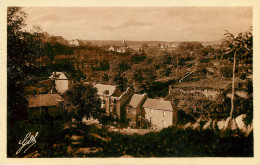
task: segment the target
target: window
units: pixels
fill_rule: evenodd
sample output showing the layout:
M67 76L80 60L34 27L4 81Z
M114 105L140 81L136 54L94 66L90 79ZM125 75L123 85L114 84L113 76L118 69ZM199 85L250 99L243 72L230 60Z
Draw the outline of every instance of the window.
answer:
M162 120L162 124L165 125L165 120Z
M153 113L153 109L150 109L150 113Z
M152 117L150 117L150 123L152 123Z
M163 117L167 116L166 115L166 112L164 110L163 112Z

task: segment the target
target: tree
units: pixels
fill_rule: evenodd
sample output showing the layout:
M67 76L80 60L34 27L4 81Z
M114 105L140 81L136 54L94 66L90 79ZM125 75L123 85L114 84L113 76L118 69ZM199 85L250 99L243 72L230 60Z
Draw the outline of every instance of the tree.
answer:
M41 35L39 32L39 28L35 31L31 33L25 32L22 30L26 25L25 19L27 15L20 7L9 7L7 13L7 82L7 86L8 90L7 94L8 108L8 119L11 123L18 120L22 120L26 118L26 111L27 101L24 94L24 87L33 82L37 79L36 75L39 70L37 65L35 64L35 60L40 57L42 48Z
M22 33L21 29L26 26L25 17L26 19L27 15L25 12L23 12L21 7L9 7L7 11L7 29L8 37L21 37Z
M26 105L27 101L23 95L23 87L29 78L27 80L27 72L29 68L25 64L25 60L24 54L28 53L27 45L22 38L23 38L23 32L20 30L26 25L25 21L26 15L21 8L17 7L9 7L7 13L7 70L7 86L8 90L7 94L8 110L7 112L8 116L8 124L10 121L10 124L19 119L23 119L27 116L25 114Z
M147 60L139 64L134 64L133 66L127 75L128 82L132 84L133 84L134 87L136 92L139 93L148 92L152 83L155 79L156 78L155 74L155 66L150 63L148 58Z
M7 136L8 156L10 156L14 153L17 146L13 146L19 141L19 138L21 133L17 127L20 126L20 122L26 119L27 115L26 116L27 103L26 96L24 93L24 87L36 80L35 73L36 75L38 70L35 62L40 50L38 49L41 44L37 44L35 41L39 39L35 34L31 34L22 30L26 25L25 19L27 15L20 7L8 7L7 12L7 125L8 129ZM16 136L12 135L16 134Z
M70 89L63 94L63 98L64 100L62 104L63 109L67 111L70 117L71 116L73 120L74 118L77 125L78 125L82 124L82 120L85 116L88 120L89 117L98 118L100 114L101 110L100 111L101 101L97 93L97 89L93 87L94 86L90 84L78 83L73 85Z
M203 47L202 43L198 42L183 42L179 44L175 51L178 55L179 53L183 61L189 61L195 59L201 59L199 58L203 57L204 45Z
M110 68L109 73L110 81L115 84L118 85L119 85L120 89L123 90L126 88L127 81L126 76L126 71L130 69L130 65L126 62L128 61L123 60L121 61L115 60L110 62Z
M227 58L232 61L233 61L233 70L232 89L231 106L230 117L232 118L234 107L234 103L235 83L235 77L236 63L237 61L241 63L248 64L252 64L253 49L253 45L252 40L253 42L253 37L251 32L239 33L236 37L231 33L227 31L228 32L224 34L225 36L224 44L226 48L226 54L225 52L226 58Z

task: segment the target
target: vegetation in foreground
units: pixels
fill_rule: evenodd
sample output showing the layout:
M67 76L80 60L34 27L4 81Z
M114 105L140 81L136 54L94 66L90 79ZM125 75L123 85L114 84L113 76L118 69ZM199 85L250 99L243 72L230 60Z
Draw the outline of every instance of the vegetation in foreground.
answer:
M83 125L76 127L72 127L65 129L61 129L56 126L44 126L30 125L30 128L24 129L25 125L20 125L20 130L25 134L29 131L33 132L40 131L40 132L37 138L37 143L30 149L25 154L23 153L14 156L23 157L34 157L31 153L38 153L37 157L120 157L125 155L129 155L133 157L253 157L253 134L245 138L243 134L238 134L235 136L231 136L230 132L215 132L211 130L200 131L189 129L184 130L184 129L173 127L166 128L158 132L152 132L142 135L137 134L131 135L125 135L118 133L109 131L104 127L98 128L94 125ZM96 152L78 152L85 149L93 150L99 150Z

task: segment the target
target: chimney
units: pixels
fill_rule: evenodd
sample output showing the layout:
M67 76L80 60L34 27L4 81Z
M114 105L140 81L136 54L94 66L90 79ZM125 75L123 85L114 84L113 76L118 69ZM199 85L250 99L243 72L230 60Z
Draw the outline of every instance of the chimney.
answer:
M172 85L169 85L169 89L168 93L170 94L171 93L173 88L172 89Z
M53 78L57 77L56 76L56 71L54 71L53 74Z
M144 97L144 101L148 98L148 94L147 93L143 93Z
M50 93L53 94L54 92L54 86L52 86L51 89Z

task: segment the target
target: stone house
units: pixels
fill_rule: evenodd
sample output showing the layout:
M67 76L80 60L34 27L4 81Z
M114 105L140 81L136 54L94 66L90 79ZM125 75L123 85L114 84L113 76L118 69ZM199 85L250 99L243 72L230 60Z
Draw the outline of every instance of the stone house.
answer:
M118 51L116 50L121 47L118 46L110 46L108 50L111 51Z
M152 127L160 129L173 125L177 123L178 116L177 111L170 101L165 101L154 99L147 98L147 94L133 94L133 88L127 88L127 90L122 92L118 87L113 85L95 84L94 87L97 88L97 93L102 101L101 108L105 110L104 115L109 116L115 119L121 123L127 123L128 126L140 128L145 128Z
M57 108L59 104L62 100L62 97L58 94L41 94L37 95L30 95L27 97L28 103L27 115L29 120L32 119L39 117L44 114L47 114L51 116L55 116L57 113Z
M168 127L176 124L178 119L178 113L176 107L172 105L173 104L169 101L165 101L156 99L152 99L148 98L143 105L143 110L142 114L143 118L149 121L151 127L153 128L160 129Z
M133 94L129 102L126 106L126 120L129 126L134 127L145 127L143 126L145 125L141 126L142 117L141 119L142 106L147 98L147 94L141 94L143 95L137 94Z
M67 74L65 73L67 72L53 72L53 74L48 78L54 81L56 91L61 94L62 94L68 90L71 86L73 83L73 79Z
M77 39L73 40L75 39L71 40L67 43L69 43L69 45L73 46L77 46L76 47L80 45L79 41Z
M119 47L121 48L117 48L117 52L120 53L125 53L129 50L125 47Z
M115 90L119 90L116 86L110 85L99 84L95 84L94 87L97 88L97 93L99 96L101 100L101 108L104 109L105 109L105 114L109 116L110 112L110 104L111 96L117 91Z
M124 91L122 92L118 86L110 85L99 84L95 84L94 87L97 88L97 93L99 96L101 100L101 108L105 110L105 114L103 115L111 116L121 121L124 120L125 113L123 111L124 105L132 93L132 89L130 88L128 88L124 93Z
M126 105L129 99L130 99L133 92L133 89L131 88L126 88L128 89L124 92L121 92L113 94L110 100L110 116L113 116L118 119L121 123L126 121Z
M128 47L122 46L123 47L117 46L110 46L108 50L109 51L111 51L121 53L126 53L128 51Z

